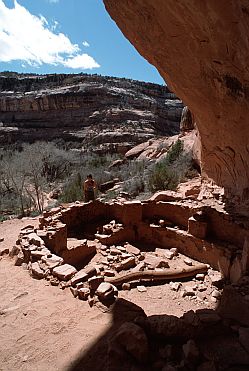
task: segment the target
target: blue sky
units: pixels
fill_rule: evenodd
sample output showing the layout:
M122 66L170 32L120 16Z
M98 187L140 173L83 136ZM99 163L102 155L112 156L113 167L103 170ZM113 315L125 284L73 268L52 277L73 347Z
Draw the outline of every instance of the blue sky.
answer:
M10 71L44 73L77 73L81 72L130 78L164 84L163 80L155 68L142 58L121 32L105 10L102 0L0 0L0 71Z

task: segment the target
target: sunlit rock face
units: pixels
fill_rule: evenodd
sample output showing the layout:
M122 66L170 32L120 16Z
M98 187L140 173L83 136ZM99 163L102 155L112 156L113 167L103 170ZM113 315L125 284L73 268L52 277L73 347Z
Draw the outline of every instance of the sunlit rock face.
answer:
M182 1L170 0L124 0L120 1L112 0L104 0L106 8L124 34L144 57L151 63L155 65L170 87L188 106L193 114L200 134L202 175L210 178L226 189L226 194L233 197L238 202L245 203L249 198L249 70L248 64L249 56L249 3L244 0L186 0Z

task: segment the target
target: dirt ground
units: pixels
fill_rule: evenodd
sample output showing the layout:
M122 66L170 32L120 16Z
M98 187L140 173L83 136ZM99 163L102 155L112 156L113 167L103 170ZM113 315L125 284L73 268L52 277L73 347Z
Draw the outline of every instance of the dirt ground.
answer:
M45 371L66 370L73 369L73 363L84 354L88 354L88 358L92 356L102 358L101 350L90 353L93 347L113 326L113 315L111 310L101 305L96 305L91 308L88 303L74 298L69 289L62 290L52 286L45 280L36 280L31 278L27 270L21 267L14 266L13 260L6 255L0 258L0 371L27 370ZM179 316L192 309L215 308L216 303L194 300L189 297L181 297L180 293L172 291L168 283L147 288L147 292L139 292L136 287L130 291L122 291L119 296L125 305L130 302L135 304L143 309L147 315L158 314L172 314ZM29 224L36 225L37 219L27 219L0 222L0 237L5 238L0 244L11 248L15 242L21 228ZM82 370L90 370L87 364L83 362ZM124 320L129 310L125 309L122 315ZM103 369L102 366L94 369Z

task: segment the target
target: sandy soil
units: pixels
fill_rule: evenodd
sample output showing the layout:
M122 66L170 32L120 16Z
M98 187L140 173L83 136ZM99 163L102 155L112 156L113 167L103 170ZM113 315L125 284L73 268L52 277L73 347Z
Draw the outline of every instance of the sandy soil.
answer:
M27 370L45 371L54 370L68 370L77 359L87 352L89 358L101 356L101 350L92 351L94 344L98 343L99 339L113 328L113 316L111 311L100 305L90 308L88 303L74 298L69 289L62 290L57 287L50 286L46 280L36 280L31 277L26 269L14 266L13 260L6 255L0 258L0 371ZM207 308L215 307L214 303L207 303L191 300L187 297L183 298L169 288L169 284L147 287L147 292L140 292L135 288L130 291L124 291L120 293L120 297L125 299L124 303L129 302L134 303L143 309L147 315L158 314L173 314L179 316L191 309ZM4 237L4 241L0 243L11 248L15 242L21 228L29 224L36 225L37 219L9 220L0 224L0 237ZM124 321L129 310L125 310L121 314ZM85 366L75 369L90 370L86 361ZM99 361L95 370L104 369Z

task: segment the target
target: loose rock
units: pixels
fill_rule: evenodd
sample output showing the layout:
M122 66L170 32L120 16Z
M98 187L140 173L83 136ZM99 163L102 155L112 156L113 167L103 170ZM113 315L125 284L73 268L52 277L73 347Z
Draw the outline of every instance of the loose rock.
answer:
M145 286L141 285L142 286L137 286L137 290L140 292L146 292L147 290Z
M189 266L192 266L193 264L192 260L188 258L185 258L184 261L185 264Z
M10 251L9 254L10 257L14 257L14 256L18 255L18 254L21 250L19 246L15 245L14 245Z
M31 272L34 277L40 279L44 278L45 274L44 272L39 266L38 262L36 262L31 264Z
M77 291L79 299L83 300L87 300L89 295L90 295L90 289L88 288L79 288L81 289L77 289Z
M104 280L104 277L102 276L95 276L90 278L89 277L88 282L90 289L95 291L98 287Z
M15 258L15 266L21 266L22 264L23 262L24 264L24 255L22 251L21 250Z
M169 285L172 290L177 291L178 291L181 285L181 283L177 282L170 282Z
M200 281L203 281L205 277L206 276L202 273L200 273L196 275L196 279Z
M72 286L75 286L77 283L86 281L88 279L88 275L84 269L83 269L78 272L71 278L71 282Z
M99 299L101 300L105 300L110 299L114 297L114 289L113 285L107 282L102 282L98 287L96 291L96 293Z
M116 267L117 271L123 270L127 270L134 267L136 263L135 262L135 257L128 257L128 258L124 260Z
M125 246L127 253L132 254L138 256L140 254L140 250L136 247L130 244L126 244Z
M66 281L70 279L77 271L74 267L68 264L63 264L63 265L56 267L52 271L55 276L64 281Z
M130 290L131 288L131 287L130 283L123 283L122 286L122 290Z

